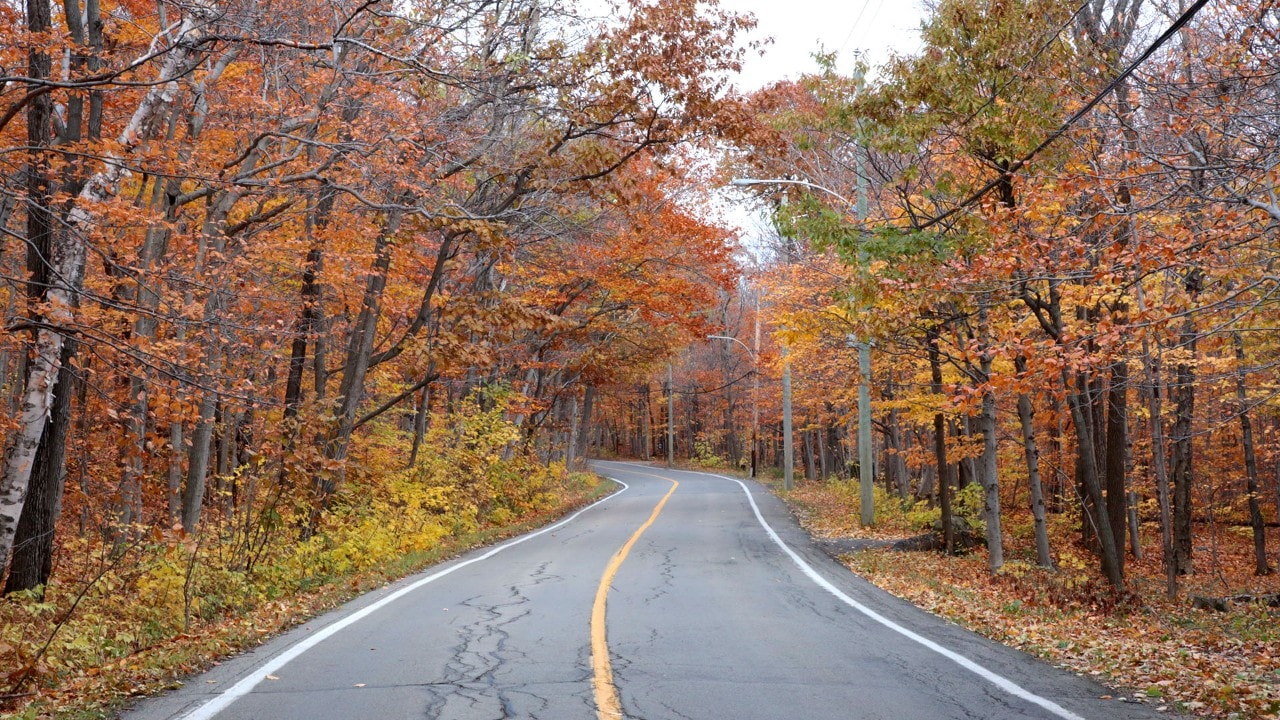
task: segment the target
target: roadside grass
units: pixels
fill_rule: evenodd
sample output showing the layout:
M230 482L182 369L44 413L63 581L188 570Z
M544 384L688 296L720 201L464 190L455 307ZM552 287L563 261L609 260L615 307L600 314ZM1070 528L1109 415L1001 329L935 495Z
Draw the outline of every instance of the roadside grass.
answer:
M985 547L954 558L931 552L895 552L885 549L860 551L840 558L850 569L885 590L1002 643L1017 647L1059 666L1119 688L1115 701L1141 702L1159 710L1180 711L1218 720L1260 720L1280 717L1280 609L1234 603L1226 613L1194 608L1190 597L1280 593L1280 576L1253 576L1252 543L1248 528L1197 526L1196 574L1181 578L1178 597L1166 598L1157 523L1143 523L1140 534L1145 557L1125 563L1130 592L1121 598L1109 590L1093 556L1076 540L1069 515L1051 516L1055 569L1036 567L1030 512L1005 508L1006 565L996 577L988 573ZM902 538L922 532L920 513L881 492L877 493L877 525L860 529L857 483L800 481L792 492L782 492L776 483L769 484L787 502L804 527L816 537ZM1268 546L1273 564L1280 544L1280 531L1269 528Z
M617 486L587 473L568 474L552 498L545 494L535 511L478 525L455 524L455 532L441 532L408 553L387 553L368 565L347 564L333 568L291 591L267 591L259 588L237 595L207 618L198 613L185 626L167 631L139 618L138 605L145 600L134 593L131 602L122 602L119 593L137 578L119 579L113 570L97 580L76 606L77 584L49 587L45 599L13 597L0 600L0 626L8 637L0 639L0 666L18 667L57 623L71 619L21 690L0 696L0 716L23 720L97 720L113 717L134 699L180 686L184 677L211 667L221 659L253 647L279 633L318 616L359 595L467 551L527 532L615 491ZM266 567L259 577L272 577L272 569ZM146 559L153 573L156 559ZM85 656L102 660L96 663L83 660Z

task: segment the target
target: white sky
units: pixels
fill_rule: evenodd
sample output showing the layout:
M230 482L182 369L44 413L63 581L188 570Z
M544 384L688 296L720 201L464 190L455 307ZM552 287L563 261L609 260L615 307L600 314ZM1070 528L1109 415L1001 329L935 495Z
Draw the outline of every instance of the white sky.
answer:
M735 81L741 91L750 92L782 79L794 79L818 69L812 55L819 50L837 52L837 70L843 73L852 71L855 53L864 53L874 76L874 68L887 60L892 53L903 55L914 54L919 48L918 28L925 13L919 0L720 0L720 7L729 10L755 14L758 25L745 42L772 37L772 43L764 48L765 55L749 51L741 76ZM753 212L738 190L725 189L713 203L712 214L739 228L748 247L756 245L774 232L767 217L760 212Z
M766 47L764 58L751 53L738 84L743 91L751 91L775 81L799 76L817 69L811 55L821 47L827 51L838 51L838 69L846 73L852 66L853 54L858 51L865 52L872 67L885 62L891 50L901 54L913 54L919 47L918 28L923 15L921 0L719 0L724 9L755 14L758 24L749 40L759 40L772 35L774 44Z

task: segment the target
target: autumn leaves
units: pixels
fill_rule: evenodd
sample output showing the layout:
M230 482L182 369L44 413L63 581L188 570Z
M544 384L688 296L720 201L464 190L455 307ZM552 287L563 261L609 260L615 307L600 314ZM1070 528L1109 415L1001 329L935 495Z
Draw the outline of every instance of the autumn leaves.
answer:
M791 352L801 403L797 409L807 475L855 474L854 439L853 357L845 337L872 337L888 359L874 366L876 473L893 493L944 506L959 487L980 485L991 571L1002 565L1001 517L1032 510L1037 562L1051 566L1055 546L1072 539L1050 537L1047 512L1075 512L1082 539L1112 587L1126 588L1125 559L1143 553L1143 524L1160 529L1171 594L1182 574L1193 572L1197 519L1227 514L1257 537L1256 571L1269 571L1263 521L1277 497L1262 469L1277 453L1257 427L1272 428L1270 311L1274 173L1276 98L1274 86L1257 81L1278 62L1274 9L1267 3L1243 3L1209 12L1194 4L1144 35L1139 4L990 3L956 0L939 4L923 28L921 53L894 59L867 81L862 68L845 76L829 64L818 74L763 90L752 99L765 125L735 170L749 176L795 178L852 195L860 178L869 182L871 212L854 219L843 206L795 185L755 188L773 210L783 240L756 283L766 288L766 313Z
M738 61L732 38L749 22L690 2L634 3L612 21L537 2L429 2L386 8L373 3L275 4L270 11L234 0L205 5L96 4L60 11L34 0L24 28L17 14L4 15L4 67L30 66L3 85L3 153L11 169L3 189L9 307L23 319L3 350L9 457L0 487L0 563L7 566L11 547L40 548L17 586L43 586L55 534L16 535L26 499L48 492L43 527L65 507L118 546L152 525L197 533L211 511L253 525L285 506L309 509L296 532L309 537L366 453L360 434L389 423L417 448L433 415L454 409L481 387L507 387L516 393L510 416L519 432L503 452L553 460L579 444L591 420L585 388L627 375L660 357L729 275L727 235L671 201L686 179L672 148L725 124L735 110L721 83ZM62 502L68 471L81 485Z

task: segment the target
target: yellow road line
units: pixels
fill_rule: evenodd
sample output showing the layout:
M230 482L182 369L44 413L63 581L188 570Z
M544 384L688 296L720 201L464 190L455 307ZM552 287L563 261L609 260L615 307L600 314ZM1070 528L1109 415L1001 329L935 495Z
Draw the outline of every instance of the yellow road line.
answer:
M620 566L637 540L655 521L667 501L675 491L679 484L676 480L655 475L650 476L671 481L672 486L655 507L647 521L638 528L621 548L610 559L599 584L592 609L590 629L592 665L594 673L593 685L598 717L602 720L612 720L623 717L617 689L614 681L606 638L605 624L607 596L613 580Z

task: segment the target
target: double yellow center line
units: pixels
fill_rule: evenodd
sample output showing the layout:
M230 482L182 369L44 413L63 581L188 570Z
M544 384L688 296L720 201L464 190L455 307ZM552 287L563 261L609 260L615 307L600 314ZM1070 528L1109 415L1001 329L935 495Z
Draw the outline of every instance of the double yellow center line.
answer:
M641 525L612 557L607 565L599 584L592 609L590 628L592 665L594 673L594 692L598 717L602 720L613 720L623 717L617 688L614 682L605 629L607 596L615 575L633 546L644 532L654 523L667 501L675 491L679 484L676 480L646 473L640 473L671 482L671 487L654 508L647 521Z

